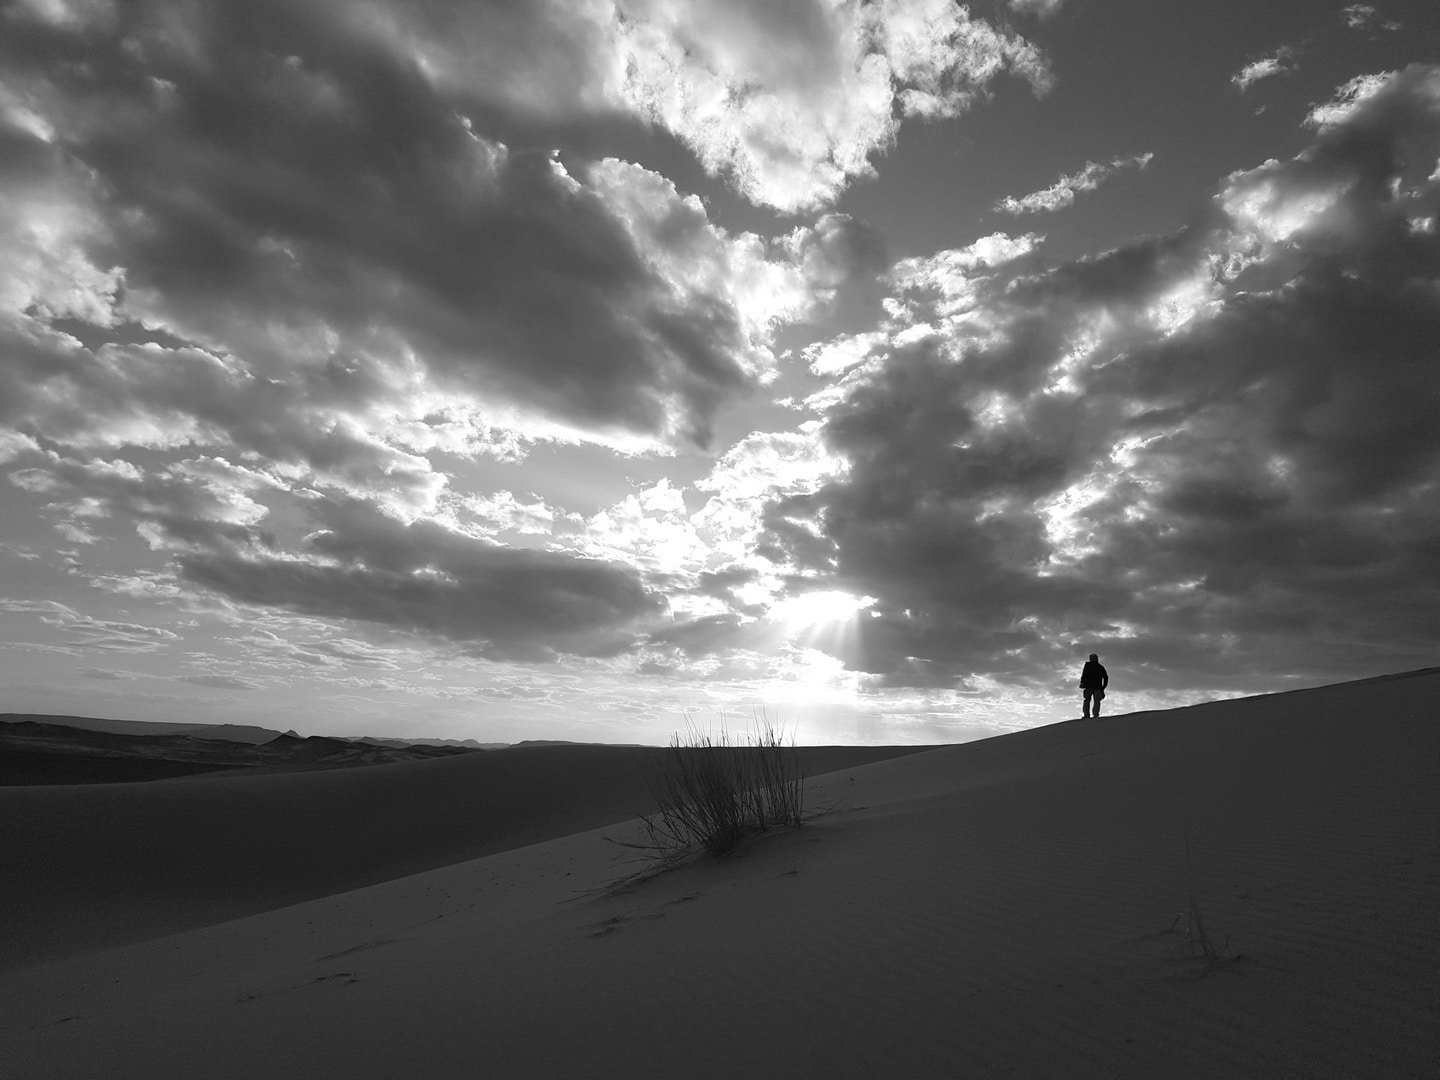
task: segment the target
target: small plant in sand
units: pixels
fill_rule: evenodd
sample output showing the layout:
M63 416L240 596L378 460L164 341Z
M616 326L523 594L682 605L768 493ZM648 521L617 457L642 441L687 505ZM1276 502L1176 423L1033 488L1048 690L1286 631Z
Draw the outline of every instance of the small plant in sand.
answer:
M773 828L802 824L804 779L793 738L788 741L761 710L750 733L737 738L722 728L718 734L702 728L687 714L687 733L675 735L650 785L655 810L642 818L647 840L637 845L663 859L675 859L700 848L715 856L732 850L748 835Z
M1188 832L1185 836L1186 869L1189 888L1189 909L1177 914L1169 929L1173 932L1183 924L1185 940L1190 960L1196 962L1202 970L1207 970L1231 959L1241 959L1238 955L1233 958L1227 955L1229 944L1228 936L1218 946L1208 929L1195 896L1194 881Z

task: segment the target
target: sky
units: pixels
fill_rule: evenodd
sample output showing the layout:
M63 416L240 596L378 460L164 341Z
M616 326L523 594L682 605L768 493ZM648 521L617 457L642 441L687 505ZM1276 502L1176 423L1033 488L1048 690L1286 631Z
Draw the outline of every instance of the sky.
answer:
M744 728L762 714L804 742L954 742L1078 716L1078 668L1095 651L1111 673L1110 711L1157 708L1432 666L1440 639L1440 37L1430 0L1361 4L1236 0L786 0L7 0L0 4L0 711L259 724L308 734L663 742L690 719Z

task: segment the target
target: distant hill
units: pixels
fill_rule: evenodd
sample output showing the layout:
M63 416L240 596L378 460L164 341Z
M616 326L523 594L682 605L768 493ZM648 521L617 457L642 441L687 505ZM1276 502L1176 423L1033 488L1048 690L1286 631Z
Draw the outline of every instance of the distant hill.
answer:
M646 744L625 743L579 742L567 740L524 740L516 743L504 745L512 748L553 746L557 747L574 746L601 746L631 748L645 747Z
M119 720L64 715L0 713L0 722L10 723L27 722L121 735L140 736L186 736L240 743L261 744L268 742L280 734L277 730L251 725L217 724L192 724Z
M459 740L426 738L404 739L374 736L345 736L350 741L397 747L420 745L425 746L458 746L473 749L494 749L506 747L509 743L482 743L472 739Z
M0 713L0 723L29 722L130 736L183 736L257 745L268 743L283 734L299 738L293 729L286 732L254 725L181 723L120 720L53 714ZM350 743L362 743L397 748L416 746L444 747L452 746L478 750L502 748L511 744L500 742L479 742L473 739L403 738L353 735L334 737Z
M275 733L263 742L232 741L214 736L222 725L206 726L202 734L188 730L188 725L145 725L142 734L14 718L12 713L0 727L0 785L32 785L122 783L214 772L287 772L386 764L481 752L466 746L388 745L317 736L303 738L293 733ZM240 728L241 735L251 735L259 729ZM108 722L131 728L129 722Z

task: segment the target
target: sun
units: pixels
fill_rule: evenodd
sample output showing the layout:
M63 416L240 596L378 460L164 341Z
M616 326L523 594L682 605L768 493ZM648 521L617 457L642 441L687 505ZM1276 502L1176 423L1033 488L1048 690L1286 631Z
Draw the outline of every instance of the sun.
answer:
M789 680L795 687L804 687L813 693L823 686L833 691L848 685L853 690L853 672L846 671L848 662L859 655L862 641L860 613L875 606L877 599L840 590L816 590L781 598L770 608L768 619L773 637L771 644L776 655L784 658Z
M824 627L834 624L847 622L877 601L871 597L857 597L847 592L836 590L807 592L784 598L771 607L769 614L770 619L793 631Z

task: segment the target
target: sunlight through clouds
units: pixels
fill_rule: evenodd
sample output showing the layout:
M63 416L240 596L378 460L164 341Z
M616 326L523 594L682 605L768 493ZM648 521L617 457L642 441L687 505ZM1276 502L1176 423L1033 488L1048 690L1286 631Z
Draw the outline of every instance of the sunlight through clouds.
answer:
M1173 334L1214 305L1218 305L1220 293L1211 276L1211 268L1207 266L1189 280L1181 281L1158 298L1150 308L1147 314L1154 326L1165 336Z
M1436 510L1440 69L1419 48L1420 0L1246 20L1240 2L1137 8L1119 23L1061 0L795 0L535 0L531 2L268 0L122 4L35 0L6 9L0 67L0 626L5 685L65 685L97 711L153 708L234 718L236 687L258 708L303 708L328 722L410 720L621 738L694 702L755 704L767 696L844 718L827 729L933 735L1026 723L1068 694L1074 656L1103 645L1139 703L1420 663L1440 640ZM78 681L60 658L104 647L118 659ZM1129 64L1140 44L1166 64Z
M876 602L874 597L858 597L836 590L801 592L781 599L770 608L766 618L781 624L790 632L824 631L836 624L847 623Z

